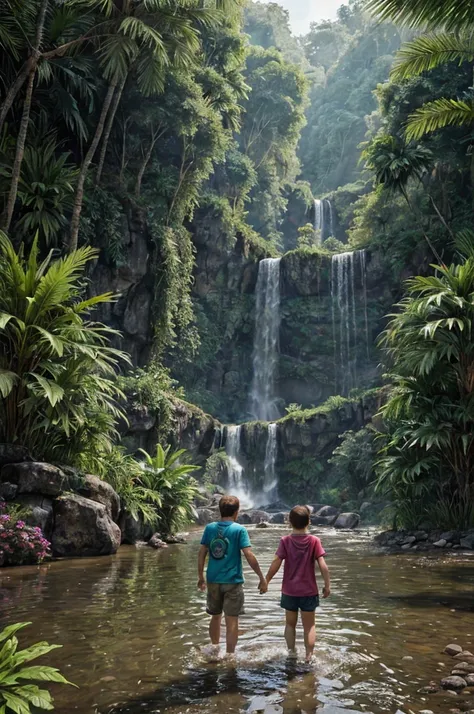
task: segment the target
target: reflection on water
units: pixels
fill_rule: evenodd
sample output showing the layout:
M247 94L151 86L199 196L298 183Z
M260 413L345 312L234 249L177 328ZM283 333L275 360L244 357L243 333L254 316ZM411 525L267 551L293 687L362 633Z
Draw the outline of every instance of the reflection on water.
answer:
M57 687L54 691L58 714L135 714L139 712L169 714L239 713L257 695L267 696L287 714L349 714L353 711L378 713L428 709L442 713L453 707L453 700L443 694L427 697L416 692L422 686L448 672L449 661L440 653L448 642L458 641L470 650L474 645L474 557L460 554L384 556L373 551L368 534L343 534L329 531L322 535L333 577L333 594L318 612L318 663L313 667L287 661L282 634L282 613L278 605L279 579L275 579L267 596L258 595L255 575L247 574L246 616L242 618L238 658L235 664L205 662L198 649L208 641L204 596L195 589L198 534L189 545L158 552L147 549L122 548L116 557L59 562L35 568L0 570L0 622L33 621L22 641L47 640L65 645L63 650L52 654L50 662L59 665L68 678L80 686L79 690ZM265 567L270 563L282 530L253 530L254 549Z

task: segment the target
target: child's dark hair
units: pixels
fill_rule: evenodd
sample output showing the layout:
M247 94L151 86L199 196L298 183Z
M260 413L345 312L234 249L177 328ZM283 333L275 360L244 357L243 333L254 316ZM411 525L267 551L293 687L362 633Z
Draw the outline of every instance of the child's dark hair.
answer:
M301 506L299 505L292 508L289 515L289 519L290 523L294 528L298 530L302 530L308 526L310 522L310 509L306 506Z
M240 508L240 503L238 498L234 496L228 495L224 495L219 502L219 508L221 517L232 517Z

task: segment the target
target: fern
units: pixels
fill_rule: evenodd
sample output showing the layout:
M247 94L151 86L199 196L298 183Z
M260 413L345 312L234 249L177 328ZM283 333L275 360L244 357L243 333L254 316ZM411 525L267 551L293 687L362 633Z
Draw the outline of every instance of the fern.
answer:
M396 58L391 74L391 79L396 82L412 78L424 72L434 69L443 64L454 62L461 64L466 61L474 61L474 37L470 34L455 35L453 32L423 35L403 45Z
M465 101L454 99L441 98L428 103L424 105L414 112L409 118L406 129L406 134L407 140L418 140L427 134L449 126L465 126L474 123L474 104Z

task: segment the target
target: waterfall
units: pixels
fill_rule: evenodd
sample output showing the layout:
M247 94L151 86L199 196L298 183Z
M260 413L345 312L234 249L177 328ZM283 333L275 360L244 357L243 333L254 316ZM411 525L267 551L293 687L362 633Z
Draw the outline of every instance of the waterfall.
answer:
M263 421L271 421L278 418L279 414L275 402L275 377L278 364L279 348L280 308L280 259L265 259L260 261L259 266L256 290L256 314L253 359L253 377L251 391L251 413L255 419Z
M357 384L357 364L358 340L356 290L356 268L359 266L360 280L363 296L365 338L367 355L369 355L369 341L368 324L365 251L339 253L332 257L331 268L331 292L334 352L335 392L346 396Z
M319 243L321 243L323 239L324 227L324 205L322 201L318 199L314 199L314 231L320 231Z
M326 199L326 202L329 208L330 222L329 221L330 229L330 236L335 237L334 228L334 215L333 208L332 204L330 200Z
M278 481L276 473L277 445L277 424L271 422L268 426L268 433L264 465L264 480L263 491L267 499L277 497L277 485Z
M240 461L241 457L241 425L233 425L227 427L226 452L228 458L229 474L229 488L233 495L237 496L240 500L243 507L250 507L252 504L252 500L249 495L247 488L244 482L244 469Z

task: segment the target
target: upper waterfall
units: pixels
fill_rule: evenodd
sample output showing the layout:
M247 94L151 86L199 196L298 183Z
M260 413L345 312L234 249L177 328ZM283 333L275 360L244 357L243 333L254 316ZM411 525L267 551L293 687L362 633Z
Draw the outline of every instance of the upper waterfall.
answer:
M251 412L255 419L263 421L272 421L280 417L275 401L275 379L278 362L280 319L280 259L262 259L259 264L258 277L256 289L256 310L253 361L253 377L251 391Z

